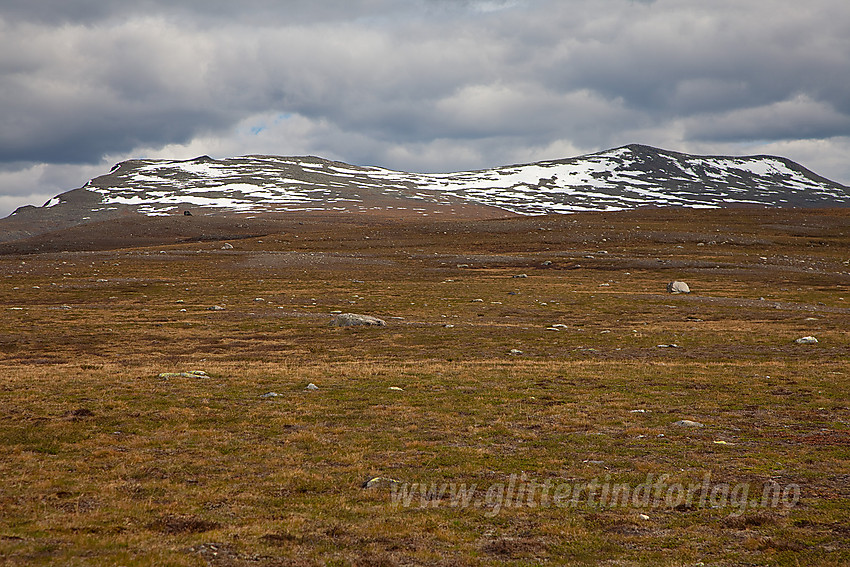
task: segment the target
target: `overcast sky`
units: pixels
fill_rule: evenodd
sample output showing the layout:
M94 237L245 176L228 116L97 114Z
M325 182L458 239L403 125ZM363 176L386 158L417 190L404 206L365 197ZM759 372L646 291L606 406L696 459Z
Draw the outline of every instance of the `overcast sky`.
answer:
M249 154L316 155L358 164L421 172L445 172L568 157L636 142L685 152L736 155L765 153L786 156L829 178L850 185L850 2L837 0L239 0L0 0L0 217L23 204L41 205L55 194L78 187L122 160L135 157L188 158L206 154L217 158Z

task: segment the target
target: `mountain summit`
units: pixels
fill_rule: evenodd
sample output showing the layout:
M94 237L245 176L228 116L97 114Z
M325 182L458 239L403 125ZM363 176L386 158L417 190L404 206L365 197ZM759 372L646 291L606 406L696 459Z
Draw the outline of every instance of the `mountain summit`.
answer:
M81 188L56 196L41 207L21 207L6 220L27 218L31 224L74 224L133 212L151 216L172 215L190 211L194 214L233 213L258 215L295 211L380 212L384 214L457 215L476 207L506 214L537 214L628 209L645 206L712 207L747 206L830 207L850 205L850 188L817 175L789 159L772 156L697 156L635 144L578 157L474 171L439 174L406 173L377 167L362 167L315 157L289 157L256 155L216 160L206 156L184 161L141 159L118 163L109 173L93 179Z

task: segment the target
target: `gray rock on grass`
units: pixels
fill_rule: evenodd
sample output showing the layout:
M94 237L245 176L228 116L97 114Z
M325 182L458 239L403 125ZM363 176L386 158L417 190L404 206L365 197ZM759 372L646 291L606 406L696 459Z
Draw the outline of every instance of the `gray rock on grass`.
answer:
M177 378L209 378L206 372L202 370L191 370L184 372L164 372L159 374L158 377L162 379Z
M680 420L673 423L672 425L682 427L701 428L706 426L699 422L694 421L684 419L686 420Z
M680 281L673 281L667 284L667 292L677 294L682 293L690 293L690 289L687 283Z
M386 322L383 320L372 316L350 313L342 313L337 315L332 319L331 324L333 326L343 327L356 326L386 326Z

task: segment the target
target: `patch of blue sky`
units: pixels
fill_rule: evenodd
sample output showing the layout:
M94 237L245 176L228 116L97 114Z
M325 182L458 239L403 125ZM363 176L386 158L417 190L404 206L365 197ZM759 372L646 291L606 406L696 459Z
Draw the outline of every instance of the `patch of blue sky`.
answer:
M282 112L275 115L273 119L269 123L265 121L254 125L249 128L249 132L253 135L259 135L270 127L277 125L292 118L292 113L286 112Z

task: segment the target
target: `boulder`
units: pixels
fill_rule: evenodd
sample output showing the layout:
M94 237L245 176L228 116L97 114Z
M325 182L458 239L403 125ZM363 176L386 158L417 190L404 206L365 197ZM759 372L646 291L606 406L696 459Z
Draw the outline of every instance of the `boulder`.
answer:
M384 320L374 317L366 315L350 313L341 313L334 317L331 323L332 326L338 326L342 327L353 326L386 326L386 322Z
M670 293L690 293L690 289L687 283L680 281L673 281L667 284L667 291Z

